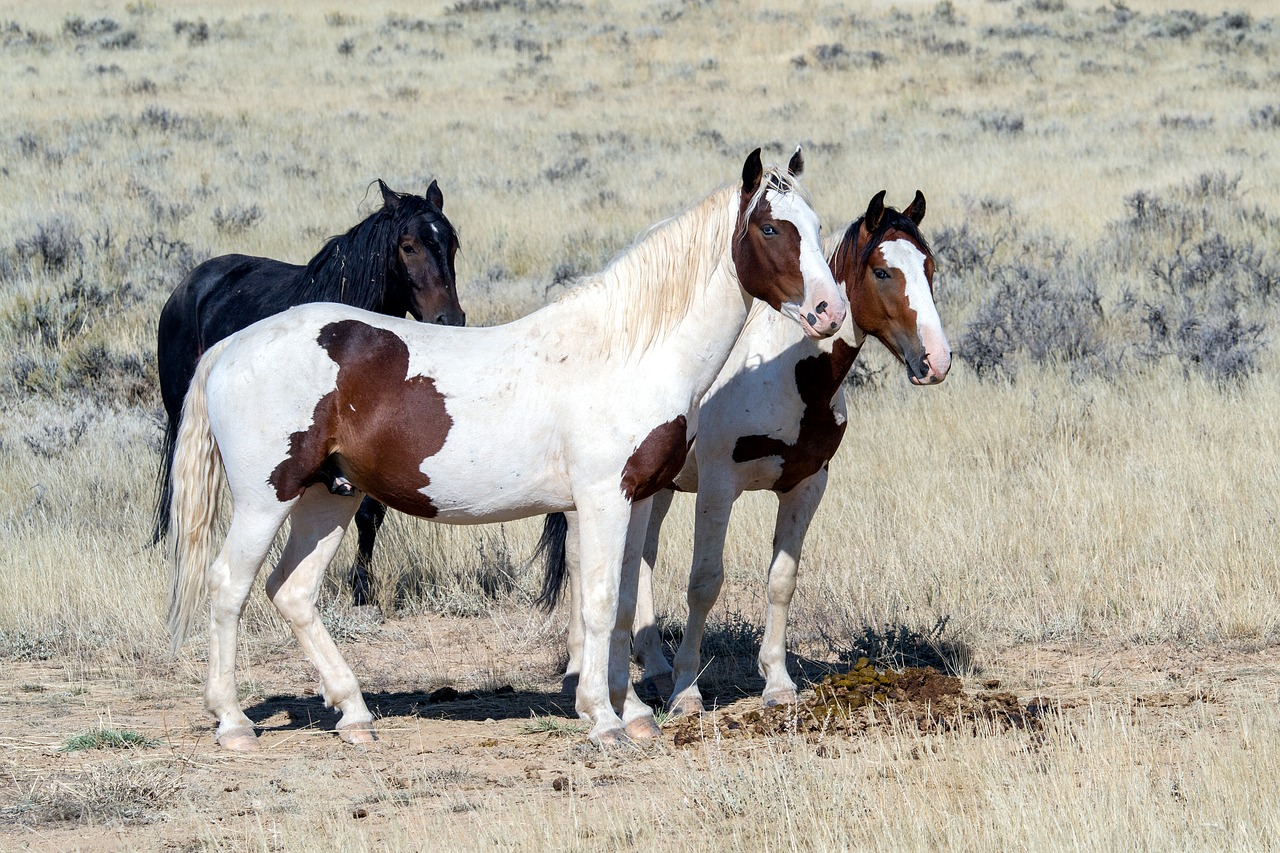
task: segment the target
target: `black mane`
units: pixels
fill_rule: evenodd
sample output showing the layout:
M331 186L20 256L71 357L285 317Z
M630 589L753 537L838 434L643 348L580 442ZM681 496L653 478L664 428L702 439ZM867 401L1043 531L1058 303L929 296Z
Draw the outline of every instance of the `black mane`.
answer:
M444 220L442 213L423 197L407 193L393 193L399 201L394 210L385 205L343 234L331 237L306 266L306 270L294 283L300 301L332 301L376 311L393 295L388 290L389 279L395 267L397 242L401 234L415 218L422 217L428 222Z

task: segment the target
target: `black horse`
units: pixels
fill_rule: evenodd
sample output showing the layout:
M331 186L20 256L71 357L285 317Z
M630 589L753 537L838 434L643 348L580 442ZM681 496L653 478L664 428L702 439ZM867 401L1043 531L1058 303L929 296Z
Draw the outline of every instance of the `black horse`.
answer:
M312 302L337 302L394 316L410 313L416 320L445 325L464 325L466 316L457 299L455 265L458 240L454 229L443 213L443 195L434 180L424 196L393 192L379 179L384 206L343 235L331 238L305 267L263 257L223 255L200 264L179 284L160 313L157 341L158 371L167 422L162 448L152 540L156 544L168 534L172 489L171 470L183 401L202 352L220 340L256 322L295 305ZM360 551L350 573L356 605L368 603L368 570L375 535L385 516L386 507L366 497L356 516ZM336 477L330 488L340 494L350 487Z

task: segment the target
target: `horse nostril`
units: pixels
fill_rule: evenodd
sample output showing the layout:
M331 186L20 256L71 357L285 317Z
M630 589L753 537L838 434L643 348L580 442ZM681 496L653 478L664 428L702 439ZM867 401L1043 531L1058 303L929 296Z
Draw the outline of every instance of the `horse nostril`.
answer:
M816 313L820 314L824 313L828 308L828 304L826 301L822 301L815 307Z
M816 327L817 318L814 313L809 313L805 315L807 321L811 327Z

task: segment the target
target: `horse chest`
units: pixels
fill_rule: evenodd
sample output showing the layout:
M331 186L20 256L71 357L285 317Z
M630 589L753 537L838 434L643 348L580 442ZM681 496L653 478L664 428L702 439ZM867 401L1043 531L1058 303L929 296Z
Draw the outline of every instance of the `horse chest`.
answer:
M794 372L798 403L777 414L777 421L767 433L740 434L733 445L732 460L739 465L774 459L780 460L779 474L768 488L780 492L788 491L821 469L836 453L848 423L834 400L856 350L839 340L832 352L824 352L796 361ZM795 441L787 442L777 436L783 434L795 434Z

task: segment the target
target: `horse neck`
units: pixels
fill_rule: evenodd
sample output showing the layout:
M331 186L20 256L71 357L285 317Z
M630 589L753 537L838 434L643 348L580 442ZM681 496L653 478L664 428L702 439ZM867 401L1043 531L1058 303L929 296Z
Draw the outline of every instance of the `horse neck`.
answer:
M345 234L331 238L308 264L295 283L299 301L335 302L402 317L408 309L407 287L392 275L392 260L389 253L393 248L390 218L379 212L367 218Z
M832 340L842 340L853 350L846 371L852 367L853 360L865 341L866 333L857 323L855 307L863 285L861 271L858 264L856 243L861 224L860 218L835 235L829 236L824 241L824 254L835 279L844 289L851 308L846 321Z
M603 346L611 359L624 363L680 366L676 374L691 385L695 398L710 386L742 329L751 299L740 286L731 256L731 242L735 228L739 196L734 188L721 188L694 207L653 227L648 234L577 291L572 308L587 314L582 320L583 328L600 328Z

